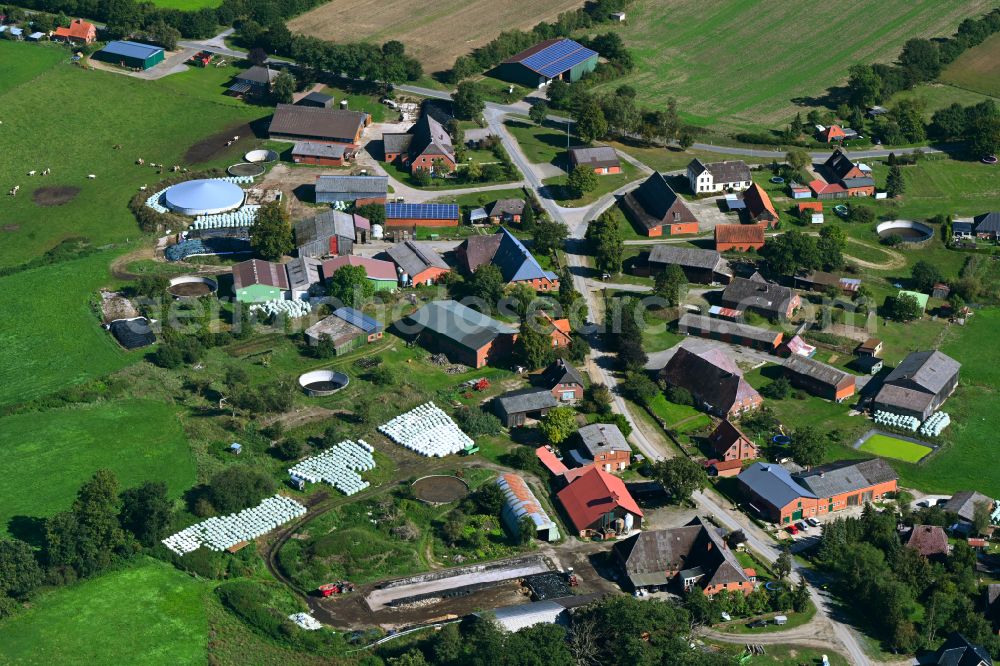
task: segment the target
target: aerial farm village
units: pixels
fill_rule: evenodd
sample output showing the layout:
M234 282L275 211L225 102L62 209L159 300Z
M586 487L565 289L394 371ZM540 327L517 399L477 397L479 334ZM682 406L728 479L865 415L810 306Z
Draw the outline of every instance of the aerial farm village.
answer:
M465 1L349 4L319 0L23 0L0 11L0 664L720 665L991 665L1000 655L1000 346L1000 8L996 1L842 3L663 0Z

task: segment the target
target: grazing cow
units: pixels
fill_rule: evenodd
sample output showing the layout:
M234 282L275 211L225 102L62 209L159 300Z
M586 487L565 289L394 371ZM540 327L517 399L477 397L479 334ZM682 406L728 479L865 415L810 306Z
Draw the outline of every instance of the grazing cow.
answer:
M138 158L136 161L136 164L141 166L145 164L144 160L142 158Z
M45 176L49 175L51 171L51 169L50 168L46 168L46 169L42 171L42 175Z
M147 189L147 185L145 184L141 186L140 186L139 190L142 191L146 191Z
M90 174L86 177L89 179L96 179L96 175L94 174Z
M32 170L27 173L28 176L32 176L36 175L37 172L34 170Z

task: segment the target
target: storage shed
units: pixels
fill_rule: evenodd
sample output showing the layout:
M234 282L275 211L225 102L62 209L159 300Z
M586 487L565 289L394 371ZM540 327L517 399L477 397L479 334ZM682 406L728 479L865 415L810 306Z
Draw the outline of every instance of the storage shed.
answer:
M541 42L508 58L496 68L495 73L498 78L531 88L540 88L555 79L561 79L568 82L576 82L586 73L594 71L598 61L598 53L570 39L564 38L553 38Z
M516 537L520 532L522 519L527 516L535 527L535 537L542 540L551 542L559 539L559 533L557 525L548 515L522 476L512 473L505 473L500 475L496 482L505 496L505 503L501 511L501 519L509 532Z
M114 41L109 43L102 49L94 53L91 57L101 61L129 68L146 70L163 61L165 57L163 48L156 46L129 41Z

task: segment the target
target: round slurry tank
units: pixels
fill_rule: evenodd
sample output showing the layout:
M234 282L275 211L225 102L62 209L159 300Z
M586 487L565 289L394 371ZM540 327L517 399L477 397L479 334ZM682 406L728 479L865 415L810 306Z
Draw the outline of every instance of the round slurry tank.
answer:
M431 505L441 505L461 500L469 495L469 486L465 481L455 476L447 475L429 475L416 480L411 486L413 496L417 499Z
M318 370L302 374L299 378L299 383L307 395L317 397L331 395L344 388L349 384L349 377L343 373L329 370Z
M279 156L276 151L267 149L258 149L247 152L244 156L245 162L258 163L268 163L277 161Z
M265 171L265 167L260 163L243 162L228 166L227 171L231 176L248 177L256 177L262 175Z
M224 180L214 179L197 179L180 183L170 187L164 192L164 204L173 211L180 214L192 216L214 214L230 211L238 208L244 204L245 193L238 185Z
M934 232L932 228L925 224L909 220L892 220L878 224L876 230L880 239L884 239L892 236L897 236L902 239L902 243L919 244L933 239Z
M176 298L197 298L217 293L218 288L218 284L215 280L205 277L189 275L190 276L180 276L170 280L167 291Z

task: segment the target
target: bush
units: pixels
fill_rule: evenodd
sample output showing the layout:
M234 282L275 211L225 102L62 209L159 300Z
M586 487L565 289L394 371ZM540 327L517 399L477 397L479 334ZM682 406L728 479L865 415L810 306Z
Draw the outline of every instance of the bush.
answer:
M222 584L215 590L223 605L251 627L274 639L287 640L291 633L288 626L295 628L278 610L272 608L272 595L263 585L247 581L235 581Z
M688 390L682 387L675 386L668 389L666 393L667 399L671 402L681 405L694 406L694 398Z
M499 419L494 415L478 409L463 408L456 412L456 421L463 431L472 437L476 437L497 435L502 432L502 425Z

